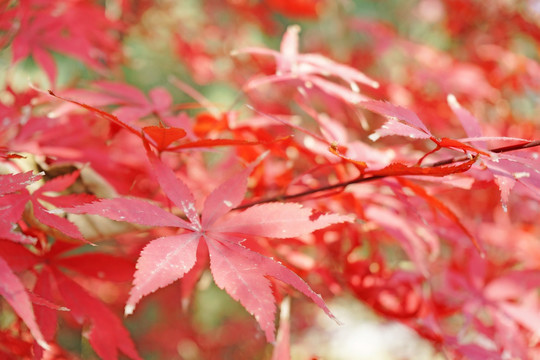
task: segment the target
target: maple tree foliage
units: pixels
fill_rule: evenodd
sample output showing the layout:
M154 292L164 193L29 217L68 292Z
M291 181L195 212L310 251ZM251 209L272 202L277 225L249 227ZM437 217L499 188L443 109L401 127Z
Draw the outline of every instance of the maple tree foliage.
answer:
M321 326L315 319L319 313L333 319L332 330L351 320L333 316L332 307L337 300L362 304L384 322L398 322L429 343L437 359L535 359L540 357L540 228L540 177L538 103L540 88L540 12L538 2L439 0L398 1L216 0L195 1L0 0L0 57L6 72L0 76L0 357L8 359L176 359L247 358L251 359L334 358L321 341L315 348L304 339ZM348 349L347 339L333 339Z

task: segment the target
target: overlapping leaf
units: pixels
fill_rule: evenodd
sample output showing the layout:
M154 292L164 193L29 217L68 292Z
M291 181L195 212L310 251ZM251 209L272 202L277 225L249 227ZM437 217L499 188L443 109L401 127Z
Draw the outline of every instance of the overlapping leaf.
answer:
M28 327L33 336L40 346L44 348L48 348L48 346L39 327L36 322L29 295L17 276L12 271L4 259L0 256L0 293L13 308L19 317L20 316Z
M247 187L247 179L255 163L223 183L207 197L200 218L195 207L195 200L188 187L176 177L174 173L150 152L149 157L161 187L170 200L184 212L190 223L173 216L153 205L148 204L143 207L154 210L134 213L130 200L123 199L105 200L66 210L75 213L97 214L119 220L148 224L172 226L184 229L182 233L153 240L143 250L138 261L133 287L125 309L127 315L131 313L141 298L183 277L195 265L197 248L201 239L208 248L210 259L210 267L216 284L244 306L256 319L265 333L268 341L274 341L274 325L275 303L268 277L272 277L291 285L310 298L329 315L332 316L322 299L296 274L279 263L247 248L241 244L245 237L254 235L280 238L295 237L341 222L350 221L350 217L330 214L320 215L298 204L269 204L253 207L243 212L225 217L232 209L241 203ZM114 206L114 212L109 211Z
M22 216L25 205L28 199L26 188L29 185L40 179L42 175L33 175L31 171L25 173L2 175L0 177L0 215L0 237L17 242L26 243L31 243L36 240L24 235L16 231L16 224Z
M121 257L100 253L69 254L73 250L77 250L78 245L57 241L46 251L39 255L34 254L22 245L0 239L0 263L5 260L7 270L14 269L18 271L31 270L39 274L34 290L35 294L31 298L16 276L5 269L0 269L0 277L4 274L6 287L3 294L9 302L18 300L14 308L29 327L39 344L46 345L43 339L53 342L56 331L57 310L69 310L69 314L80 324L87 323L91 325L89 332L85 334L96 352L102 359L113 360L119 359L119 350L133 360L140 358L128 333L118 318L102 302L95 298L60 270L70 269L70 275L74 272L90 278L111 281L125 282L132 278L134 263ZM35 318L30 299L35 305ZM58 289L58 294L52 290ZM59 294L57 298L52 297Z
M203 139L192 141L187 141L183 144L173 145L174 142L183 138L186 133L183 129L172 127L162 128L155 126L140 128L136 125L122 120L115 115L99 109L93 106L77 101L59 96L49 90L49 94L55 97L84 108L105 119L123 128L137 136L142 138L149 143L160 152L165 151L175 151L183 149L198 148L206 148L220 146L234 146L257 145L262 142L237 139Z
M58 206L74 206L93 200L93 196L84 194L78 195L54 196L46 195L47 192L58 192L65 189L75 182L79 175L79 170L70 174L58 177L51 180L31 194L25 188L21 188L22 184L26 184L30 180L34 181L37 177L25 179L16 187L13 183L9 188L17 187L21 191L14 193L6 194L0 198L0 212L4 215L0 221L0 230L5 238L20 242L31 242L31 240L19 234L12 231L16 223L21 219L26 203L31 202L34 217L43 224L58 230L67 236L84 241L86 241L75 225L68 220L55 214L54 211L48 210L42 203L42 201Z
M130 338L129 334L120 321L103 303L90 295L79 285L69 278L57 270L53 271L59 291L66 304L70 309L72 314L79 323L90 321L90 328L88 332L84 334L88 339L93 348L100 357L105 360L115 360L119 358L119 350L130 358L136 360L141 359L136 350L133 342Z
M534 198L540 199L540 163L537 156L530 154L521 154L517 155L510 153L498 153L488 157L482 157L481 159L486 168L492 175L494 180L500 189L502 206L506 208L510 192L518 183L522 190ZM449 96L448 101L453 111L460 121L465 130L470 137L461 141L475 142L487 152L486 146L487 141L509 141L520 144L527 144L529 141L525 139L510 137L486 137L482 136L482 132L478 121L472 114L460 105L455 97Z
M273 56L276 60L276 74L252 79L243 87L247 90L253 89L265 84L286 81L301 81L309 86L315 86L327 93L350 102L355 103L369 99L365 96L361 95L357 84L362 84L375 88L379 86L377 82L361 72L351 67L333 61L319 54L300 54L298 48L300 27L296 24L288 27L283 37L279 51L263 48L251 47L238 50L233 53L247 53L255 55L266 55ZM349 89L337 83L324 79L330 76L336 77L350 85Z
M90 2L81 1L69 3L61 3L57 1L41 2L25 1L18 5L5 10L4 18L8 21L0 21L0 30L7 31L13 31L12 54L13 52L12 64L30 55L44 71L53 85L57 76L57 67L51 51L54 51L75 57L96 70L104 70L104 64L112 59L112 55L118 51L119 47L117 39L111 34L111 30L117 26L105 14L105 8Z

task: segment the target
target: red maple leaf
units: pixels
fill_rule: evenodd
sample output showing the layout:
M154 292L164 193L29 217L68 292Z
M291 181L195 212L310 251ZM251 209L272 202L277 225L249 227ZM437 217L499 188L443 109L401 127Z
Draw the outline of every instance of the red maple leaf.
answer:
M238 139L202 139L193 141L189 141L175 146L172 143L182 138L186 135L186 131L180 128L173 127L162 128L154 126L147 126L141 129L136 125L129 124L113 114L107 112L81 102L61 97L49 90L50 95L73 104L80 106L117 125L140 137L154 147L160 152L167 151L179 151L184 149L199 148L205 148L221 146L233 146L254 145L263 144L263 142ZM280 142L280 139L275 140Z
M13 272L5 260L0 256L0 294L13 308L17 314L25 323L28 327L32 335L41 347L47 349L48 345L36 321L29 294L28 293L19 279Z
M79 89L65 91L61 94L66 97L81 99L89 106L98 107L113 105L117 108L111 113L124 122L128 123L132 123L151 114L157 114L163 118L170 116L170 111L173 101L171 96L167 90L161 87L157 87L149 91L148 96L136 87L127 84L103 81L93 83L95 90ZM73 109L73 104L67 103L56 109L55 114L62 114Z
M113 54L117 53L118 41L112 36L111 31L117 26L106 17L104 8L87 1L75 1L71 2L57 1L44 2L40 1L24 1L5 11L4 21L0 21L0 30L8 30L14 33L11 46L13 55L12 64L24 58L31 55L47 75L53 85L57 75L57 66L51 51L73 56L96 70L104 70L103 62L109 62Z
M299 276L278 262L242 246L242 242L252 236L279 238L296 237L338 223L351 221L350 217L331 214L315 214L313 210L294 203L270 203L251 207L240 213L224 216L241 203L247 188L247 179L256 164L251 165L219 186L206 198L201 216L197 213L195 199L190 190L174 173L150 151L149 157L161 187L170 200L184 212L188 222L150 203L136 199L107 199L65 210L72 213L101 215L117 221L127 221L144 225L176 227L185 230L176 235L163 237L151 241L143 250L138 260L133 287L125 308L125 314L131 314L141 298L181 278L193 268L197 260L197 248L203 244L207 246L210 259L210 268L216 284L244 306L255 317L265 334L268 341L274 341L274 330L275 301L268 277L272 277L292 286L310 298L329 315L333 316L320 296L313 291Z
M447 268L443 284L444 291L439 294L441 301L456 302L455 311L464 315L466 322L475 327L478 332L498 340L496 344L500 351L505 351L517 358L527 358L528 349L527 338L531 334L537 337L540 333L540 317L538 313L540 307L536 299L537 289L540 284L539 269L507 269L503 270L500 264L494 264L489 260L483 259L473 252L469 251L455 257L452 264ZM509 331L515 335L508 338ZM485 314L489 315L490 319L486 321ZM478 356L470 358L479 359L485 358ZM479 315L480 309L484 314Z
M76 194L55 196L47 195L46 192L59 192L65 189L75 182L79 175L79 170L73 173L55 178L47 182L37 190L31 194L27 189L20 185L35 181L40 178L29 173L2 176L3 182L7 184L2 187L10 193L3 195L0 192L0 215L2 215L0 222L0 231L4 238L19 242L32 242L28 238L24 238L21 234L15 233L12 230L17 222L21 220L27 202L31 202L34 217L43 224L58 230L69 237L81 240L86 241L75 225L65 218L58 216L54 210L50 210L45 207L42 202L48 203L58 207L75 206L95 199L92 195L84 194ZM20 182L13 182L13 179L20 179ZM8 184L10 179L12 184Z
M0 196L7 194L12 193L25 188L27 186L40 179L40 175L33 175L31 171L23 173L13 174L0 175Z
M27 197L24 193L28 191L24 188L29 185L40 179L41 175L34 175L31 171L23 173L0 175L0 235L2 238L21 243L31 243L36 240L13 230L16 230L16 224L20 219L24 210L24 206L27 201ZM19 194L22 190L23 194Z
M89 330L84 335L101 358L111 360L118 359L118 349L132 359L140 359L129 334L115 314L99 300L90 294L73 280L74 272L84 278L115 282L128 282L133 273L133 262L121 257L102 253L86 252L82 254L76 254L80 246L60 241L45 249L35 249L37 255L21 245L6 241L0 241L0 277L1 283L0 292L14 308L17 313L25 322L40 345L48 348L45 341L54 342L58 314L57 310L70 310L66 313L72 316L80 324L90 324ZM37 276L32 298L18 279L10 270L17 271L32 270ZM69 272L71 278L62 273L66 268ZM1 264L4 258L6 264ZM57 307L56 303L64 305Z

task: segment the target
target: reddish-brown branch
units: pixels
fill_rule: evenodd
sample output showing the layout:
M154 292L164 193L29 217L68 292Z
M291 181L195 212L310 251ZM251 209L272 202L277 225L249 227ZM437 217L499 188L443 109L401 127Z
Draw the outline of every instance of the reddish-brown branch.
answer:
M368 177L364 177L362 176L351 180L308 190L294 194L284 195L280 195L258 200L243 204L235 208L234 210L241 210L255 205L278 201L287 201L287 200L299 198L318 193L322 193L328 191L338 189L343 189L349 185L373 181L376 180L395 175L379 175ZM540 140L530 141L530 142L501 147L495 148L488 151L496 153L501 153L540 146ZM455 157L439 161L422 167L429 168L439 167L441 166L466 161L472 159L467 155L462 155L464 156Z

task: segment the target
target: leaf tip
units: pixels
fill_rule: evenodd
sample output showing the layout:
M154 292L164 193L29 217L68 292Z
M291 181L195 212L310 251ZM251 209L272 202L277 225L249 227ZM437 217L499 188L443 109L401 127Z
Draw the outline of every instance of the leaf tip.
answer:
M382 136L376 132L371 134L367 137L372 141L375 142Z
M134 310L135 306L134 304L127 304L125 307L124 312L124 316L126 316L126 317L132 314Z
M452 109L459 108L460 106L455 95L451 94L448 94L447 97L447 101L449 105Z
M289 25L287 28L287 32L289 32L289 31L298 33L302 30L301 29L300 25L296 24L292 24L294 25Z
M40 347L41 347L46 350L50 350L51 349L49 344L45 341L41 339L40 340L36 340Z

